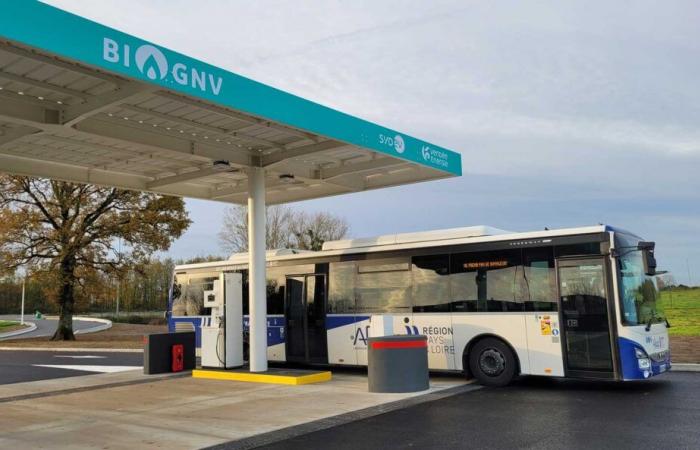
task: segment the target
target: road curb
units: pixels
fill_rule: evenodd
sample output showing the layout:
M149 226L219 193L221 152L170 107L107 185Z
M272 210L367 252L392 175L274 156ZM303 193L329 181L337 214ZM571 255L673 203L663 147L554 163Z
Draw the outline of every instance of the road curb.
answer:
M74 334L86 334L104 331L111 328L113 324L110 320L106 319L89 317L81 316L77 316L73 318L84 321L98 322L102 324L95 327L83 330L77 330Z
M0 351L36 351L59 352L112 352L119 353L117 352L130 353L143 353L143 349L122 349L100 348L64 348L48 347L44 348L40 347L4 347L0 346Z
M88 329L82 330L76 330L73 334L86 334L104 331L111 328L113 325L112 321L105 319L86 316L73 316L73 319L88 322L94 322L102 324ZM54 320L58 320L59 316L52 316L43 316L47 319Z
M29 326L25 328L18 330L1 334L0 335L0 340L3 339L20 335L31 332L36 330L37 326L34 322L25 321L25 324L29 324Z
M674 363L671 368L672 371L681 372L700 372L700 364L688 363Z

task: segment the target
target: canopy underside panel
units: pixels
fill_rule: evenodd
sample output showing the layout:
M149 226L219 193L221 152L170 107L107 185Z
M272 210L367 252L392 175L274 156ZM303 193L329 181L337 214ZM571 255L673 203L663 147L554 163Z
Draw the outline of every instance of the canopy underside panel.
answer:
M273 204L366 190L451 176L445 172L220 106L143 82L129 79L65 60L7 41L0 41L0 172L107 185L159 193L236 203L247 202L247 168L264 167L266 171L267 203Z

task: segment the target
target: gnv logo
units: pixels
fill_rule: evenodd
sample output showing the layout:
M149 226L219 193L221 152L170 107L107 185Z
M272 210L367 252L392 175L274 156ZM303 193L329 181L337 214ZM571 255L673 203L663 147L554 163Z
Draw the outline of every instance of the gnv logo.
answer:
M168 63L163 53L155 47L151 45L142 45L136 50L135 57L136 64L139 70L152 80L165 78L168 70ZM153 63L149 62L152 58ZM147 63L151 63L148 66Z
M121 45L112 39L103 38L103 59L108 62L122 65L128 69L135 62L137 69L151 80L163 80L167 82L174 83L218 95L221 91L223 81L221 77L212 74L187 65L181 62L176 62L171 66L164 53L155 46L148 44L140 45L133 54L132 62L132 49L128 44Z

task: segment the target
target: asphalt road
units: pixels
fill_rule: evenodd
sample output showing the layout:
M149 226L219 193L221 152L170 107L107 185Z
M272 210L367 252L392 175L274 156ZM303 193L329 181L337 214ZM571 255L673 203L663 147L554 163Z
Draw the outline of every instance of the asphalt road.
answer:
M40 337L52 336L56 329L58 323L57 319L35 319L30 315L25 315L25 321L34 323L37 325L37 329L31 332L11 337L4 339L16 339ZM101 325L101 324L91 321L87 321L76 319L74 319L73 324L74 331L92 328ZM20 321L20 315L0 315L0 320L13 320ZM4 340L2 337L0 341Z
M263 448L274 449L332 449L437 448L478 448L501 449L524 448L551 449L700 448L700 373L672 372L646 382L628 383L598 383L529 378L506 388L486 388L407 408L282 441Z
M0 385L5 384L79 376L139 369L143 366L143 353L109 352L26 351L16 350L10 351L0 351Z

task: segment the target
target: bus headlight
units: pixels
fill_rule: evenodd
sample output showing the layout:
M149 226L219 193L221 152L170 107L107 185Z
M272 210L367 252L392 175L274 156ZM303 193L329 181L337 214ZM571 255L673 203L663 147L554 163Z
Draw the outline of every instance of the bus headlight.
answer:
M642 359L638 359L638 366L640 370L647 370L651 367L651 363L649 359L648 358L644 358Z
M642 350L638 348L635 348L635 355L638 361L638 368L641 370L646 370L650 369L651 365L651 362L647 354Z

